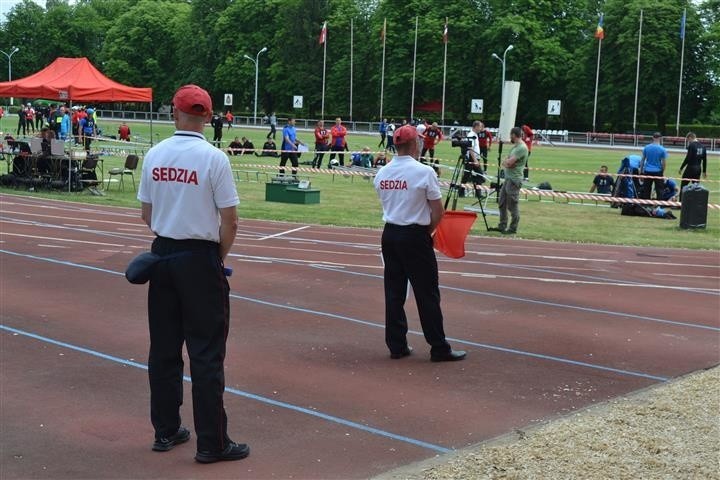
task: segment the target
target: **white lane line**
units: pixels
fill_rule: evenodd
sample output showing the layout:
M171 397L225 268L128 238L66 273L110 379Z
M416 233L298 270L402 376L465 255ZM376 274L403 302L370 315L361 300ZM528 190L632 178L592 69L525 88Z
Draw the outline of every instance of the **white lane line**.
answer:
M624 263L637 264L646 264L660 266L679 266L686 267L709 268L713 268L720 269L720 264L694 264L672 263L659 262L643 261L632 261L628 260Z
M715 279L720 279L717 275L703 276L703 275L681 274L658 273L653 273L653 275L660 276L680 277L687 278L695 278L702 279L700 278Z
M272 238L274 238L286 235L295 232L310 228L310 224L305 226L299 227L295 229L289 230L275 234L263 237L258 239L260 241Z
M713 293L720 293L720 289L714 288L701 288L681 286L676 286L660 284L634 283L599 281L576 280L541 277L503 275L485 274L477 274L457 272L448 272L442 271L442 273L459 275L463 277L499 279L522 280L537 282L579 285L596 285L618 287L654 288L658 289L681 290L685 291L689 289L699 291L703 291Z
M20 212L10 211L5 211L1 213L7 214L11 214L25 216L36 217L49 218L57 220L82 221L99 223L103 223L115 225L122 225L138 227L141 226L141 221L139 217L137 222L131 223L106 220L85 218L65 217L61 216L35 213Z
M139 228L121 228L119 227L115 230L119 231L130 232L142 233L146 233L147 229Z
M85 228L89 228L88 225L78 224L76 224L64 223L63 226L70 227L76 227Z
M58 245L42 244L37 244L38 247L56 248L65 249L70 247Z
M63 242L79 243L95 245L101 246L122 247L126 246L122 244L116 244L99 242L89 241L70 239L63 239L52 237L39 236L22 234L12 233L0 232L0 235L19 237L26 238L30 238L44 240L51 240Z

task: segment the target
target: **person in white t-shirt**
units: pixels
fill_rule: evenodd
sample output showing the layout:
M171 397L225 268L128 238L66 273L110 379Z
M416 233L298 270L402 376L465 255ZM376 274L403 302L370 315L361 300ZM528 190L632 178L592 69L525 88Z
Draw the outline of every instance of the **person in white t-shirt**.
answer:
M465 359L466 352L452 350L445 337L440 300L438 269L431 236L443 215L442 197L437 177L432 168L418 162L422 140L414 126L406 125L395 131L394 138L397 154L390 163L380 169L374 179L374 185L382 205L385 224L381 240L384 266L386 341L392 359L399 359L411 355L412 349L407 342L408 323L404 308L408 281L412 285L425 338L431 347L431 361L452 361Z
M154 451L166 451L190 439L190 431L181 425L179 409L183 401L183 368L182 347L185 342L191 365L193 412L197 441L196 462L203 463L243 459L249 454L249 446L231 441L227 433L227 419L223 402L226 341L229 327L229 287L223 263L235 239L237 227L237 207L239 200L227 156L220 150L209 144L202 134L205 124L212 115L212 103L208 93L196 85L186 85L177 90L173 99L175 134L149 150L144 160L138 198L142 203L142 218L156 236L151 251L163 258L153 266L148 294L148 312L151 342L148 367L151 396L151 419L155 432Z

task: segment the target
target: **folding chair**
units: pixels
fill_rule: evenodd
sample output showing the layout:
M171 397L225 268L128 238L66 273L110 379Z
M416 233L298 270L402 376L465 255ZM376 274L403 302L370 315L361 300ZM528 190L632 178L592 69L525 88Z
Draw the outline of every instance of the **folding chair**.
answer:
M113 168L108 171L108 178L106 190L109 190L110 182L113 176L118 175L120 176L119 183L119 188L124 192L124 175L130 175L133 183L133 190L136 190L136 187L134 177L134 173L138 166L139 158L136 154L131 154L127 156L124 167L120 168Z

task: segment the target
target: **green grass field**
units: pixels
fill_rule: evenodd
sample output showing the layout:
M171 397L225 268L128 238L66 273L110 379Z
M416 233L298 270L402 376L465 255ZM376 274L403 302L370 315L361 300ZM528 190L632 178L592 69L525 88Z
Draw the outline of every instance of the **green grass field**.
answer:
M716 249L720 248L720 211L711 209L708 215L707 229L685 230L679 228L679 220L669 220L621 216L619 210L587 203L583 205L568 204L565 200L539 200L537 196L531 196L520 204L521 218L518 237L523 238L587 243ZM241 174L238 186L241 202L238 215L248 218L349 226L380 227L382 223L380 206L370 181L364 178L314 173L300 173L312 182L312 187L321 189L321 204L300 205L265 202L265 176L261 174L259 183L254 175ZM532 183L549 182L556 191L588 192L594 175L545 171L555 169L594 172L603 164L608 165L611 172L617 171L620 161L628 152L620 150L583 149L579 148L536 146L530 159ZM131 187L122 192L116 190L118 185L114 182L104 197L93 196L86 192L72 193L37 191L34 195L91 203L140 207ZM246 155L230 157L233 169L275 173L278 159ZM708 160L709 181L704 185L711 191L710 203L720 203L720 183L716 183L720 175L720 158L712 155ZM224 130L223 144L227 145L234 136L246 136L260 149L267 131L247 128ZM443 141L435 153L443 165L454 167L459 151ZM349 135L348 140L350 150L360 150L364 145L375 151L379 136ZM172 134L173 126L168 124L154 124L153 136L156 140L165 138ZM675 174L684 157L682 153L670 153L668 172ZM105 169L122 166L125 155L105 155ZM148 125L131 123L133 134L149 140L150 134ZM487 231L480 217L473 227L473 234L495 236L500 234ZM100 120L100 124L106 134L115 133L120 123ZM301 131L298 137L312 146L313 133ZM449 180L451 169L443 169L441 180ZM491 163L497 162L497 152L495 144L491 153ZM473 202L468 199L459 199L458 209ZM488 216L491 227L497 224L497 217ZM300 161L311 160L312 155L304 154ZM19 193L23 190L2 189L6 192ZM208 139L213 137L209 127L205 132ZM104 142L95 142L94 147L101 149ZM496 209L491 199L488 209ZM675 216L680 217L680 210L674 210ZM263 165L267 169L252 166Z

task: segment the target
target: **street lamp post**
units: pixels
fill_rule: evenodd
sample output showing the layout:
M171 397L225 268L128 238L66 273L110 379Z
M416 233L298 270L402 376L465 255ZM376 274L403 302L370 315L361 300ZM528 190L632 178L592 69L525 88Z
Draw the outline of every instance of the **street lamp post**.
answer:
M257 124L257 107L258 85L258 67L259 55L267 51L267 47L263 47L260 51L257 52L255 59L246 54L243 56L247 59L251 61L255 64L255 82L254 103L254 124Z
M504 89L506 69L506 56L508 52L514 48L511 43L504 51L502 59L495 53L492 54L492 58L494 58L501 62L502 66L501 92L501 112L502 110L502 105L503 101Z
M7 53L4 51L0 50L0 53L3 53L8 59L8 81L9 83L12 79L12 64L11 59L13 55L19 51L19 48L15 46L14 45L9 53ZM10 99L10 105L13 105L14 100L12 96Z

